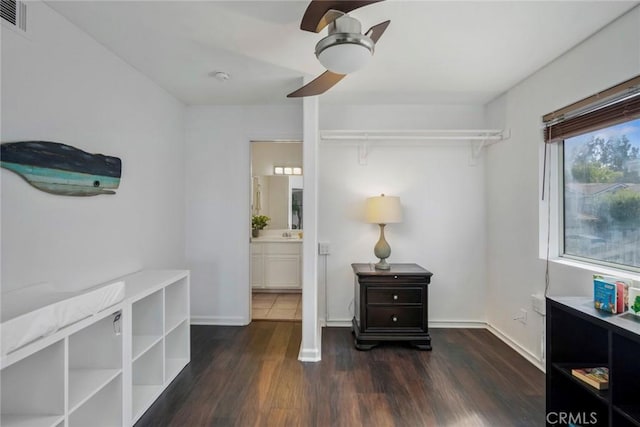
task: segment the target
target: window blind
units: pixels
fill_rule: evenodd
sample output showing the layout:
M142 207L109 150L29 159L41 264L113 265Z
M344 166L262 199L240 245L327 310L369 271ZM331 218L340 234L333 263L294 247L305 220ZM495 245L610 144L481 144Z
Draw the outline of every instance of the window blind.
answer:
M627 121L640 118L640 75L635 77L613 87L543 116L544 128L544 141L548 143L561 141L567 138Z

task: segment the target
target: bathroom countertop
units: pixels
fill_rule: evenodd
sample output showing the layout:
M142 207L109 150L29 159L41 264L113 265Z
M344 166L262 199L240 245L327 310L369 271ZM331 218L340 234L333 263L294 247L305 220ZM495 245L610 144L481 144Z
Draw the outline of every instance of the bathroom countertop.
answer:
M269 236L261 236L256 238L251 237L251 242L260 243L303 243L303 238L293 237Z

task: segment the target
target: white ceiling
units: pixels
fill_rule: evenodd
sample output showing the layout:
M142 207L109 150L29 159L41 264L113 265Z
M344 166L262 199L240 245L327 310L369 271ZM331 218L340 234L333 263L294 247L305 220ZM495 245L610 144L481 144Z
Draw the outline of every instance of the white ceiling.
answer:
M392 104L423 103L483 104L511 87L635 6L638 2L614 1L508 1L496 2L474 1L413 1L387 0L354 11L350 14L360 20L364 30L387 19L392 23L376 46L374 58L367 67L349 76L321 97L323 102ZM299 23L309 1L48 1L49 5L187 105L232 104L298 103L284 96L299 86L303 75L314 77L325 71L313 55L315 44L324 35L300 31ZM225 71L233 77L222 83L208 75L215 70Z

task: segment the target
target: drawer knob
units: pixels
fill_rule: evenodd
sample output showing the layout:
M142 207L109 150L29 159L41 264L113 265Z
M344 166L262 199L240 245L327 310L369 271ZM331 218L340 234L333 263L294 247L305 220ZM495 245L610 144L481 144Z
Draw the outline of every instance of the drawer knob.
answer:
M392 317L392 321L395 322L399 321L398 320L398 317L394 315Z
M393 295L393 300L398 300L398 295L396 294Z
M398 279L398 276L396 275L394 275L394 279Z

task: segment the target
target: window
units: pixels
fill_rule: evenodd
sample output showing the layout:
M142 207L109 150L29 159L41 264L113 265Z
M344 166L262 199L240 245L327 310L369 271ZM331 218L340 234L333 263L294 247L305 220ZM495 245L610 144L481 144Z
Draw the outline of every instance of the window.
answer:
M563 252L565 256L587 259L600 263L610 263L625 267L640 268L640 118L565 139L563 143Z
M543 116L545 149L545 167L543 176L550 181L542 187L549 191L540 204L546 214L541 216L541 257L545 248L547 257L556 255L589 263L636 271L640 271L640 74L622 83ZM552 169L560 171L558 175L548 171ZM552 207L558 199L558 210Z

